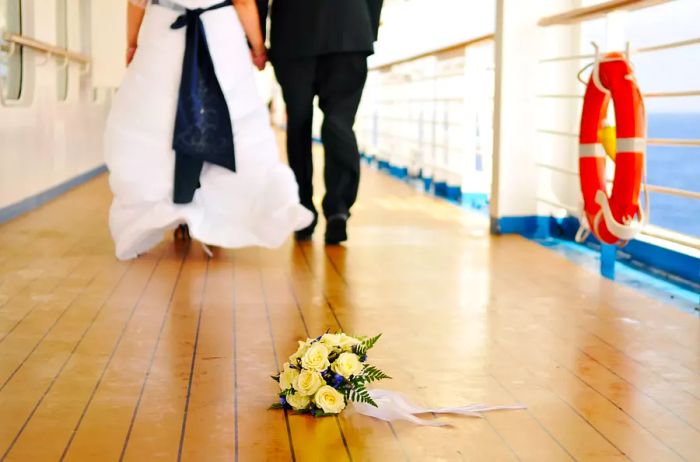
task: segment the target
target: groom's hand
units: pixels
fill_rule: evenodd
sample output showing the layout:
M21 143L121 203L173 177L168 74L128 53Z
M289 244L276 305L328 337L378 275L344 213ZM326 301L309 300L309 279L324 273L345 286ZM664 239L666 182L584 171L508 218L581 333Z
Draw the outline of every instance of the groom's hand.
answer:
M267 57L267 53L266 49L262 49L264 50L258 52L251 50L252 59L253 63L257 69L261 71L264 70L268 59Z

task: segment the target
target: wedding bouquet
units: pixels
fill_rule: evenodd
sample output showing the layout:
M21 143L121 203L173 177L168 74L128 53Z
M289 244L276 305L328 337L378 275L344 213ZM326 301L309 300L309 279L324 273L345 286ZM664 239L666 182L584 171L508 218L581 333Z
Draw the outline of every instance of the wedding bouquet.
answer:
M367 363L367 352L374 346L381 336L369 337L354 337L341 333L327 333L317 338L300 341L298 350L292 354L280 373L272 378L280 384L279 402L272 405L270 409L290 409L302 414L310 414L317 417L339 414L350 401L377 407L365 385L379 380L392 378L379 369Z

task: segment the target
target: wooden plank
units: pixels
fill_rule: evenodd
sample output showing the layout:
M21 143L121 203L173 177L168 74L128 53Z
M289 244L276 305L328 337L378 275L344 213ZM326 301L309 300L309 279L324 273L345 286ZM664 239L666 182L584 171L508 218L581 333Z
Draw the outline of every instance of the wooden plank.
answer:
M234 265L230 256L220 252L209 264L206 287L202 304L200 334L193 366L192 380L186 422L183 426L181 457L185 460L229 461L235 459L236 430L235 425L235 376L234 299L233 283L234 279Z
M278 389L270 378L278 368L277 343L273 341L273 332L268 318L261 276L258 267L258 249L247 249L236 252L234 257L235 279L235 324L236 340L235 357L236 371L235 375L236 385L235 389L237 437L236 442L236 460L267 460L272 461L303 460L294 454L287 415L280 411L267 411L268 406L275 400Z

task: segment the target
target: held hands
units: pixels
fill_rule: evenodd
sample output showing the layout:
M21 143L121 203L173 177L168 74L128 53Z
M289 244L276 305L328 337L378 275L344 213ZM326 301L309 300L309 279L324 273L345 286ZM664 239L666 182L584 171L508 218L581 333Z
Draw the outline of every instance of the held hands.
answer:
M267 51L264 47L262 50L251 50L251 55L253 63L257 69L261 71L265 69L266 64L268 60L267 55Z

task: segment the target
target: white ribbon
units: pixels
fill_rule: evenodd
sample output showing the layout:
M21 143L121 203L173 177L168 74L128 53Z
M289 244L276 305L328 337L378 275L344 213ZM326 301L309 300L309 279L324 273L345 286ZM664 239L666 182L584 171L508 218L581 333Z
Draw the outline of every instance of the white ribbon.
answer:
M456 407L424 408L409 403L403 395L397 392L378 389L373 389L368 392L378 407L362 403L353 403L354 409L360 414L386 421L406 420L417 425L438 427L451 425L449 423L438 419L423 419L416 416L423 414L454 414L481 418L483 412L502 410L514 410L525 409L525 405L497 406L492 406L484 404L474 404Z

